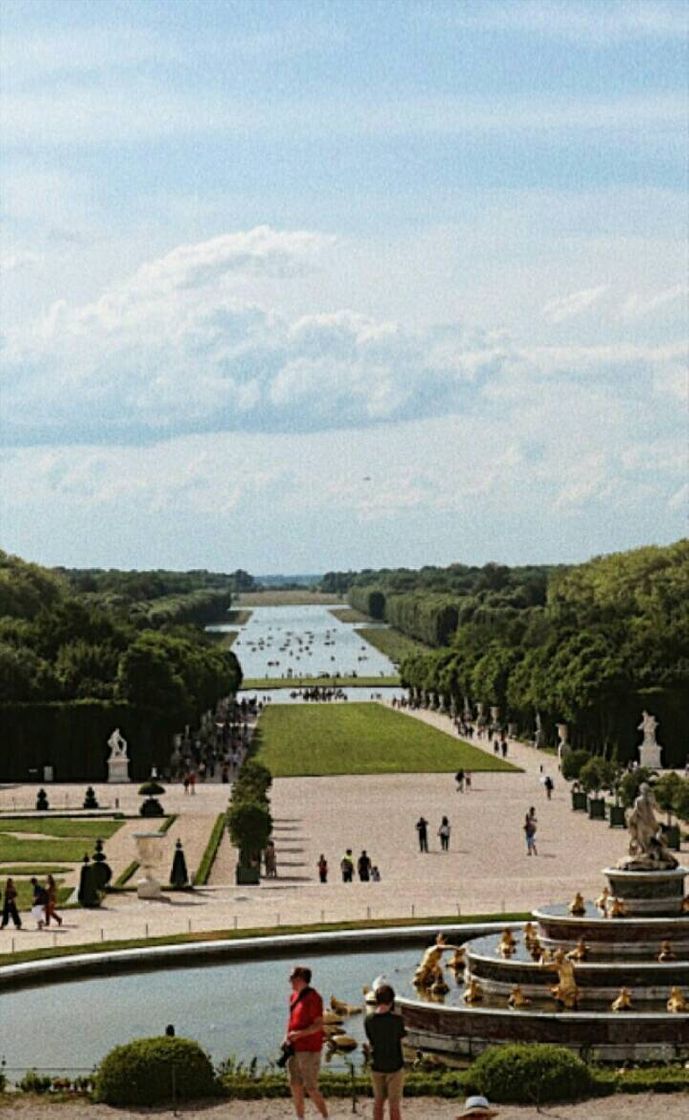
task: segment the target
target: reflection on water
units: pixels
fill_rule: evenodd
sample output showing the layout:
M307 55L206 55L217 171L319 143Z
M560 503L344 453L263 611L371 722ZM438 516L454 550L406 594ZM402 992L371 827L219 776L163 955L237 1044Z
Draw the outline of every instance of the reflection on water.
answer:
M168 1022L174 1024L177 1034L198 1040L216 1063L232 1054L245 1061L257 1056L262 1063L277 1057L284 1031L289 993L288 975L297 958L196 966L64 983L2 994L3 1025L0 1053L5 1055L8 1069L35 1066L62 1071L91 1068L114 1046L138 1037L162 1034ZM332 993L346 1002L363 1006L362 988L383 972L400 994L414 994L408 982L418 961L419 949L410 948L338 955L304 953L298 960L314 969L313 983L328 1002ZM363 1041L363 1014L347 1019L346 1032ZM333 1068L342 1068L342 1059L333 1059ZM88 1029L79 1027L87 1016Z
M241 630L232 647L241 663L245 678L285 678L291 676L316 676L323 674L349 676L355 673L361 677L393 676L397 671L391 661L362 638L353 625L340 622L322 605L291 606L255 608L249 621ZM237 629L229 624L208 628L215 631Z

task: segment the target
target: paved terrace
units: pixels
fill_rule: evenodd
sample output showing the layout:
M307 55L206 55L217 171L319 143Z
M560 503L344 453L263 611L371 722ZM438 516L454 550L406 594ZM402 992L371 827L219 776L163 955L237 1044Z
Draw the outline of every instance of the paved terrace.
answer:
M0 948L27 948L189 932L358 919L480 913L530 909L546 902L569 901L577 890L595 899L603 884L601 869L620 858L626 850L626 834L571 810L567 786L559 778L555 757L511 741L508 756L524 772L476 774L470 793L457 793L452 773L278 779L273 783L272 800L279 875L255 888L239 888L233 884L234 854L226 836L209 885L193 893L173 893L162 902L140 901L134 891L107 897L99 910L67 910L61 929L37 932L27 914L26 929L15 934L11 926L0 934ZM217 814L226 808L231 787L216 782L197 785L195 796L185 795L181 785L169 785L162 800L166 810L179 816L167 834L162 872L169 872L176 838L182 838L190 872L198 865ZM364 847L381 870L382 882L341 884L338 863L346 847L352 847L355 858ZM133 833L152 825L139 818L129 821L104 847L115 877L136 857ZM113 806L117 796L121 811L137 814L140 802L133 785L95 787L101 806ZM0 789L0 812L33 809L36 786L10 786ZM527 808L534 804L538 819L538 857L527 857L522 826ZM80 805L85 786L49 786L50 806ZM414 824L421 814L429 821L430 853L420 854ZM442 854L436 832L443 814L452 824L450 851ZM453 734L449 719L434 712L409 713ZM315 865L322 851L331 864L328 884L319 884ZM549 772L556 782L552 801L548 801L540 779Z

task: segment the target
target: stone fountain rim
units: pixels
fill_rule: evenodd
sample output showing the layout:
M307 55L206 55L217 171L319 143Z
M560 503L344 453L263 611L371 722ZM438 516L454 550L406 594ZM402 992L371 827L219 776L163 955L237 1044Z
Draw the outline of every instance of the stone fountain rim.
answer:
M494 1007L483 1007L477 1004L466 1006L457 1006L438 1004L403 996L396 996L396 1005L423 1009L445 1014L499 1017L509 1021L519 1017L533 1022L536 1017L560 1022L564 1019L582 1024L587 1018L595 1018L596 1022L608 1019L618 1023L625 1015L619 1012L586 1010L576 1011L552 1011L528 1010ZM625 1017L647 1021L656 1020L664 1022L679 1021L688 1014L679 1013L638 1011L635 1007L632 1015Z

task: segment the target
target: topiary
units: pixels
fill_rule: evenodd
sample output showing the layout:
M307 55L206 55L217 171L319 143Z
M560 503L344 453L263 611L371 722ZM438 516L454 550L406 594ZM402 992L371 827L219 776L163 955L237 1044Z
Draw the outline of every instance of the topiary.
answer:
M94 1095L96 1100L112 1105L153 1105L175 1099L195 1100L215 1095L217 1088L213 1067L208 1056L196 1042L183 1038L161 1036L152 1038L137 1039L115 1048L106 1055L96 1073Z
M465 1076L466 1092L485 1094L491 1101L500 1102L540 1104L546 1102L577 1099L591 1094L595 1087L593 1075L586 1064L576 1055L564 1047L551 1044L510 1044L503 1046L487 1048L473 1064Z
M561 763L561 772L564 779L570 781L578 779L582 768L589 760L592 756L586 750L572 750L563 755Z

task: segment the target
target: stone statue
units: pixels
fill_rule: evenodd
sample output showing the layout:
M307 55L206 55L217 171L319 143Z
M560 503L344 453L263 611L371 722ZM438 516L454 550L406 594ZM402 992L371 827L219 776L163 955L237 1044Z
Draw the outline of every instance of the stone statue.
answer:
M656 730L658 726L658 722L655 716L643 710L641 722L636 729L643 732L643 740L639 748L639 762L642 767L653 769L662 769L661 747L656 738Z
M127 742L121 734L119 728L115 728L107 742L111 752L109 760L119 758L127 758Z
M640 867L659 868L675 868L678 862L663 842L661 828L655 816L655 800L650 786L646 783L642 783L633 807L628 814L627 825L630 837L629 846L629 855L632 859L625 862L628 867L631 862Z

